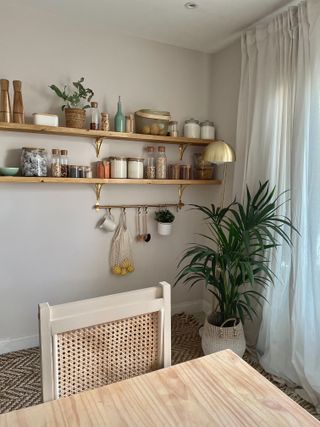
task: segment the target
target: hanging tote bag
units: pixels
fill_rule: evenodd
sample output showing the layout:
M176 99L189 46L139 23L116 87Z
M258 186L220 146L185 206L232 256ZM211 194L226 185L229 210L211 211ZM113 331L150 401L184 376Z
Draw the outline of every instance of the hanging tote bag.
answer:
M111 270L113 274L118 275L124 276L134 271L135 269L133 256L132 249L132 239L129 231L126 224L126 215L124 210L120 216L119 223L112 240L110 258Z

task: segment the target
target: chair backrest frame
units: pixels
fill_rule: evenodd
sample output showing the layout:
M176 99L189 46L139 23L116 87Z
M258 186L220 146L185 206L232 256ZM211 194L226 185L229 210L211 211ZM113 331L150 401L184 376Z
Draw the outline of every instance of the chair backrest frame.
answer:
M159 312L159 326L160 336L159 342L160 366L167 367L171 365L171 286L166 282L161 282L157 286L74 302L52 306L47 303L39 304L39 330L41 350L42 391L44 402L59 398L57 386L58 382L56 364L57 357L56 350L57 334L123 319L154 312Z

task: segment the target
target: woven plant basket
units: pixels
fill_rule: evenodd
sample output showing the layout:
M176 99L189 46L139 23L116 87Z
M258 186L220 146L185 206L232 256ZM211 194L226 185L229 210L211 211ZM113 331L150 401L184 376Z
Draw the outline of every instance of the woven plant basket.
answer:
M65 111L66 127L83 129L85 127L85 123L86 113L84 109L72 108L66 108Z
M207 317L201 334L202 336L202 348L205 355L213 353L227 349L231 349L233 351L241 357L242 357L246 349L246 345L242 322L235 319L228 319L227 321L223 322L221 326L216 326L210 323L209 322ZM224 324L232 320L234 321L234 325L230 327L225 327Z

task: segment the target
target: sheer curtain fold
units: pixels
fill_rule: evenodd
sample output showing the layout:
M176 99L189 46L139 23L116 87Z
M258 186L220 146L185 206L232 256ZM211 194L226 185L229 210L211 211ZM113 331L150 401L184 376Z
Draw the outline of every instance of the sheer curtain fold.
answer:
M301 236L293 233L293 250L284 245L272 256L272 267L278 279L273 287L266 289L266 296L269 302L263 308L261 324L246 325L249 344L256 342L261 364L267 371L291 381L303 387L314 404L320 409L320 287L318 282L320 275L320 202L319 190L320 174L319 170L320 156L320 119L319 50L316 46L320 44L319 0L311 0L290 8L267 24L248 30L242 37L242 63L237 132L237 161L235 166L234 189L239 199L244 197L246 184L252 189L257 187L259 181L269 179L272 186L276 185L278 193L290 189L290 202L281 208L283 214L291 217Z

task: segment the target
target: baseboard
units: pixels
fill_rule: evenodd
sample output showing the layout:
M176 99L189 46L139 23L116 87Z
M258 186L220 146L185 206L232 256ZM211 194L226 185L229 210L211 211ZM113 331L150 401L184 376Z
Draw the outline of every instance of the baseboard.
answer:
M32 336L22 337L9 339L1 340L0 341L0 354L16 351L29 348L38 346L39 344L39 339L38 335L34 335Z
M195 301L190 301L174 304L172 305L171 309L171 313L174 314L185 312L190 314L197 313L201 312L203 309L203 300L197 300Z
M0 340L0 354L11 352L38 346L39 344L39 339L38 335L31 336ZM171 310L173 314L184 312L191 314L196 313L203 311L206 313L210 311L210 304L203 300L198 300L194 301L190 301L174 304L172 306Z

